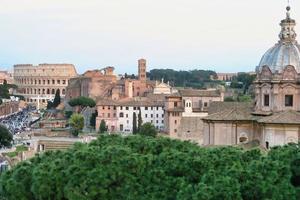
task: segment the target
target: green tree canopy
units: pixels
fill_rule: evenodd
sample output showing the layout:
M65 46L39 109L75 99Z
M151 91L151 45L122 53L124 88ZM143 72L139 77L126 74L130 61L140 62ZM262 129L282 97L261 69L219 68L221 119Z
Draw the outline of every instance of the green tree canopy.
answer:
M90 126L94 128L95 130L96 124L96 119L98 115L98 111L97 110L93 113L92 114L90 118Z
M268 153L261 153L260 149L246 150L234 147L210 147L204 148L192 143L158 137L144 137L139 135L126 137L111 135L101 135L98 139L88 144L79 143L69 150L48 152L38 155L29 161L23 162L0 176L0 191L2 196L11 200L47 200L51 199L64 200L85 199L85 200L106 199L173 199L209 200L224 199L251 200L262 199L288 199L294 200L299 199L299 187L290 183L293 176L298 174L298 167L299 144L293 144L274 148Z
M141 109L139 109L138 118L138 123L137 132L139 132L143 123L141 111Z
M12 135L7 128L2 125L0 125L0 148L6 147L10 147L11 145L12 140L13 142L13 137Z
M53 108L55 108L61 103L60 90L56 90L55 97L53 101L53 105L52 103Z
M96 106L96 102L92 99L88 97L81 96L81 97L76 98L72 99L69 101L69 105L73 107L78 106L83 107L81 108L86 107L91 107L91 108Z
M133 134L137 134L138 132L137 121L137 117L135 111L133 114L133 128L132 132Z
M148 123L143 124L140 129L139 132L140 135L155 137L157 135L157 131L153 124L152 124L148 122Z
M84 119L83 115L75 113L76 114L72 114L71 118L69 120L69 124L71 127L71 132L74 136L78 136L79 132L83 129L84 125Z
M210 77L216 78L217 76L216 72L209 70L201 70L181 71L176 71L172 69L152 69L148 74L151 80L160 80L164 77L164 81L169 81L173 86L180 87L185 87L202 88L204 87L204 83L212 81Z
M105 120L102 119L100 123L99 132L101 133L105 133L107 130L107 128Z

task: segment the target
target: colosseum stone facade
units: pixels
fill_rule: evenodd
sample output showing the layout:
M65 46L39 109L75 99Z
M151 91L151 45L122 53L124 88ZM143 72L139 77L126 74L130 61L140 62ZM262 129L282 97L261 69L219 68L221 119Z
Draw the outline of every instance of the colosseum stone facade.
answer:
M78 76L74 65L70 64L40 64L36 66L29 64L24 65L14 65L14 79L15 83L18 87L18 94L25 97L26 102L30 103L34 103L41 108L46 106L48 101L54 99L55 93L58 89L62 98L64 97L66 92L66 88L68 85L69 79Z

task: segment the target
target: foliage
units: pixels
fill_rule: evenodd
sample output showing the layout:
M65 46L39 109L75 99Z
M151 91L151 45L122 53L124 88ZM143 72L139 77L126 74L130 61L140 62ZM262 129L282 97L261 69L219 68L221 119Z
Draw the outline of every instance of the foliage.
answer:
M137 121L137 117L135 111L133 114L133 129L132 133L135 134L139 133L138 132Z
M238 88L243 89L243 94L246 94L249 88L252 84L256 77L256 75L252 75L248 73L238 73L237 77L235 77L231 84L231 87L234 88ZM238 83L243 83L241 84Z
M80 97L72 99L69 101L69 105L73 107L77 106L84 107L91 107L91 108L96 106L96 102L92 99L88 97L80 96Z
M105 120L102 119L100 123L99 132L100 133L105 133L107 130L107 128Z
M252 100L251 96L247 95L240 95L237 97L237 101L240 102L251 102Z
M47 108L46 106L47 110L54 108L53 107L53 102L51 101L47 101Z
M10 98L9 89L7 86L8 85L3 84L1 85L0 86L0 98L9 99Z
M72 116L73 112L74 111L65 111L64 113L66 118L68 119Z
M225 102L235 102L235 101L234 97L230 96L226 97L224 99Z
M157 135L157 131L154 125L150 123L146 123L142 125L139 131L140 136L141 135L155 137Z
M73 114L69 120L69 124L71 127L71 132L74 136L78 136L79 132L83 129L84 125L84 119L83 115L75 113L76 114Z
M0 98L8 99L10 98L9 89L16 89L17 87L16 85L12 84L7 84L7 82L5 79L4 82L1 86L0 84Z
M172 69L152 69L148 74L151 80L160 80L164 77L164 81L169 81L173 86L180 87L188 87L199 88L203 88L205 82L210 82L211 80L211 76L215 78L217 75L214 71L208 70L201 70L181 71L176 71Z
M56 90L55 97L53 101L53 108L55 108L61 103L60 90Z
M257 149L247 151L233 147L202 148L192 143L158 137L148 137L136 136L124 137L113 135L101 135L99 139L88 144L77 144L72 148L66 151L53 151L38 155L29 161L23 162L0 176L0 188L1 196L11 200L42 200L55 199L59 200L76 199L92 200L97 199L187 199L195 200L218 199L243 199L247 200L260 199L299 199L297 192L299 188L292 185L293 170L298 170L298 161L292 162L298 158L300 150L298 143L274 148L267 154L263 154Z
M16 146L16 151L7 153L7 156L12 157L14 157L18 155L18 153L23 152L28 150L28 147L23 145L18 145L20 146Z
M139 110L138 119L138 126L137 130L138 128L137 132L139 132L143 123L142 117L141 110Z
M90 118L90 126L94 128L96 127L96 118L98 115L98 111L97 110L93 113L92 114Z
M0 97L0 106L3 102L3 101Z
M6 147L10 147L11 145L12 140L13 142L13 137L12 135L7 128L2 125L0 125L0 148Z

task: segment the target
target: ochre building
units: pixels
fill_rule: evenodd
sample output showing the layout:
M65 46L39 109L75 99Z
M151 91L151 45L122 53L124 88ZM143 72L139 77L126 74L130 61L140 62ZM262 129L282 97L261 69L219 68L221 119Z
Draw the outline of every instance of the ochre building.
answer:
M29 64L25 65L14 65L14 79L15 83L18 87L18 94L25 97L26 102L30 103L34 103L40 107L44 107L47 105L47 101L53 101L56 91L58 90L62 98L66 95L66 86L67 88L70 79L77 76L76 70L74 65L70 64L40 64L36 66Z
M209 110L209 116L204 118L204 144L209 145L234 145L256 141L263 147L268 148L278 145L282 145L293 142L298 143L300 136L300 87L299 83L300 77L300 46L296 40L295 24L295 20L290 17L290 7L287 7L286 18L280 22L281 30L279 37L279 41L265 53L256 69L257 78L254 83L255 89L255 100L254 104L240 103L213 103Z

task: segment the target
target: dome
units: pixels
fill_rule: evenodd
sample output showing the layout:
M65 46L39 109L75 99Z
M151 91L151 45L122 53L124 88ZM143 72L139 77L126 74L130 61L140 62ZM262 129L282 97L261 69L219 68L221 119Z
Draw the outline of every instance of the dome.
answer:
M280 41L267 51L262 58L258 67L256 71L259 74L264 66L268 66L272 73L282 73L282 72L286 66L293 66L298 73L300 73L300 45L297 43L296 38L297 35L294 29L296 24L295 20L291 19L289 11L290 11L290 7L287 7L286 19L282 20L280 24L281 28L281 31L279 35Z
M266 52L262 58L259 65L259 71L260 73L263 66L268 66L273 74L274 73L276 72L281 73L284 69L285 67L290 65L294 67L298 74L299 72L300 74L300 46L296 43L286 43L280 42Z

